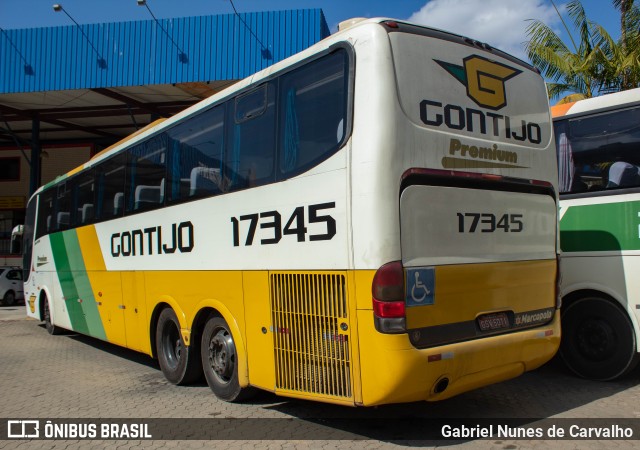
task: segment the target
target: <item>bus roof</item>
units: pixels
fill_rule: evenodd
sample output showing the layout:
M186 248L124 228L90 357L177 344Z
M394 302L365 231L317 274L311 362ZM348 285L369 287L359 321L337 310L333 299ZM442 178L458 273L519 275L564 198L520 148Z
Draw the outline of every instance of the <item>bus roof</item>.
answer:
M551 108L552 117L555 118L607 109L617 106L640 102L640 88L628 90L614 93L577 101L553 106Z
M357 30L366 25L393 22L417 27L456 37L472 43L471 45L480 45L480 43L449 31L385 17L377 17L361 20L355 19L351 25L334 33L302 51L272 65L231 85L207 98L166 119L158 120L133 133L96 154L87 162L39 187L32 197L47 188L105 159L135 143L143 140L204 109L242 90L247 87L267 79L274 73L278 72L330 47L338 42L349 41L353 36L358 34ZM493 51L499 51L503 57L507 57L532 70L536 70L527 63L491 47L486 47Z

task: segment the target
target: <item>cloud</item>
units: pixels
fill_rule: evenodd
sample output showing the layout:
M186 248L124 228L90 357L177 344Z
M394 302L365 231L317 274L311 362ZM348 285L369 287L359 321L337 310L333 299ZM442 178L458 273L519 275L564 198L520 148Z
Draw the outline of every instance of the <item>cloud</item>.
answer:
M560 21L552 5L542 0L481 0L430 0L421 9L413 14L408 20L420 24L441 29L472 38L488 44L527 61L524 43L528 40L526 30L530 19L540 20L555 30Z

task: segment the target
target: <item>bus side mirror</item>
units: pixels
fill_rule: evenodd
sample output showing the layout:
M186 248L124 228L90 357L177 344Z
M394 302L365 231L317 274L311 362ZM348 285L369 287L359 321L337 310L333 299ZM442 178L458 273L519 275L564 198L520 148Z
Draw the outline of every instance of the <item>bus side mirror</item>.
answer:
M20 255L22 252L22 236L17 236L12 239L11 243L10 252L11 255Z
M11 237L10 254L14 255L18 255L22 254L23 234L23 225L18 225L12 230Z

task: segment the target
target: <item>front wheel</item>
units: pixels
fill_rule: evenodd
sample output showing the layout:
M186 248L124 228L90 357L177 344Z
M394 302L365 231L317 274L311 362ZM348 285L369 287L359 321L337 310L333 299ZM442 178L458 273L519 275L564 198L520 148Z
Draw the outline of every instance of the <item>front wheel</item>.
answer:
M9 306L10 306L14 305L15 301L15 294L13 291L9 291L7 292L6 292L4 297L3 300L4 305Z
M195 382L200 377L202 370L196 344L196 348L186 346L183 340L180 330L180 324L174 311L170 308L165 308L160 314L156 330L156 350L160 367L167 380L173 384L180 385L185 385Z
M626 374L632 370L638 362L638 355L636 351L636 338L632 324L628 316L623 309L613 302L596 296L582 298L571 303L562 312L561 318L562 326L562 335L560 351L562 358L567 366L578 375L585 378L602 381L613 380Z
M230 402L238 402L247 399L255 393L254 388L241 388L239 384L236 346L231 332L227 323L223 318L216 316L211 316L206 323L202 336L201 353L203 369L208 385L216 396L222 400Z

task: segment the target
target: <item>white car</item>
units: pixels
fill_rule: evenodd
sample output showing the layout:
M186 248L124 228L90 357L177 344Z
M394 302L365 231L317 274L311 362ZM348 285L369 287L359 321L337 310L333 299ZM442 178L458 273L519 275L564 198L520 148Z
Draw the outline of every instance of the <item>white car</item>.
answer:
M5 306L12 306L18 300L24 300L22 271L20 268L12 267L0 267L0 298Z

